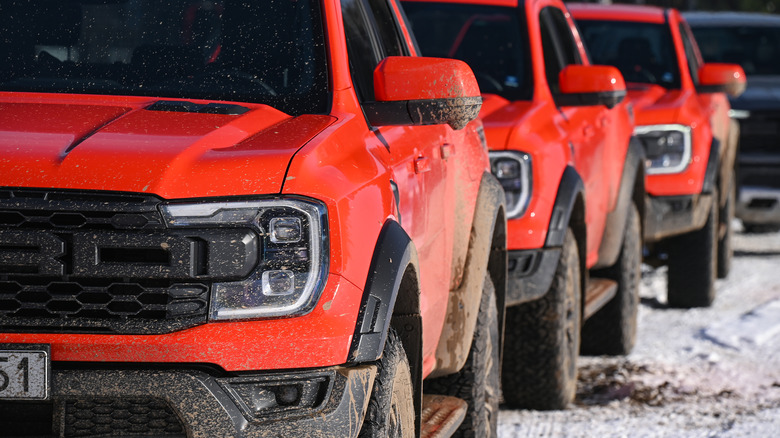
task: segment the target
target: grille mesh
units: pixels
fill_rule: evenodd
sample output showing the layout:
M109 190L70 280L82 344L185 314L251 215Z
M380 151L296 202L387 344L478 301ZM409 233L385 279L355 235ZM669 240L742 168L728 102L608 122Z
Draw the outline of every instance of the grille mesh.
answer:
M164 240L168 234L158 208L162 200L153 196L76 192L55 192L9 189L0 189L0 329L7 331L67 331L151 334L166 333L204 323L207 316L210 284L199 279L173 278L167 274L165 263L176 266L180 260L166 261L166 252L160 250L160 242L178 244L183 240ZM135 253L128 251L122 256L135 258L136 264L148 272L161 265L158 275L139 274L139 278L129 278L122 274L85 274L74 271L76 257L95 257L89 253L74 253L73 242L79 235L101 240L123 235L132 236L142 248ZM151 268L143 268L146 258L154 262ZM104 257L119 257L107 251ZM144 238L150 242L144 249Z
M163 400L152 398L128 398L124 399L103 398L68 400L65 404L64 422L65 426L65 438L86 437L137 436L184 436L184 429L182 423L167 403Z

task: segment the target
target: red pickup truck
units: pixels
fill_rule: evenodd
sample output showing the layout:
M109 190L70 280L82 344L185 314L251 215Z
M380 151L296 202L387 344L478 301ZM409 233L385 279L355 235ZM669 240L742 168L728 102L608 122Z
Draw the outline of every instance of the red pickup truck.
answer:
M638 142L632 140L633 125L629 108L621 101L626 91L622 76L614 67L592 66L564 2L552 0L411 0L403 3L424 55L456 58L466 61L474 71L484 97L480 115L484 122L493 171L506 191L508 220L509 279L503 373L503 398L513 407L556 409L565 407L574 397L579 351L601 354L625 354L631 350L635 337L642 241L640 218L644 211L644 154Z
M617 66L629 83L628 97L634 107L637 127L635 133L642 142L647 156L647 203L644 235L648 250L645 261L657 266L668 265L668 304L673 307L709 306L715 298L715 279L727 277L732 256L730 223L734 216L735 186L734 166L738 141L738 124L729 117L730 106L725 91L738 95L745 88L745 74L740 66L732 64L704 64L688 25L677 10L645 6L619 5L569 4L570 9L576 20L593 58L598 62Z
M153 0L3 0L0 69L0 436L153 436L201 438L286 436L403 437L435 432L445 437L460 428L477 436L496 436L500 355L506 276L506 222L503 190L492 174L479 113L481 99L475 77L463 61L419 57L398 3L392 0L157 1ZM445 409L445 415L422 415L423 408Z

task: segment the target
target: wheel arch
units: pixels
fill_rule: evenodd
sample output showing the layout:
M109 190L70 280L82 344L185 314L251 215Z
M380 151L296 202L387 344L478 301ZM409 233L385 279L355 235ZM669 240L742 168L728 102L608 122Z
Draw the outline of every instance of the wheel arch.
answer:
M485 275L490 275L496 289L496 300L499 311L499 329L503 331L504 305L506 298L506 270L507 266L506 241L505 195L499 182L490 173L485 172L482 177L475 207L464 270L463 279L457 288L450 290L447 308L447 314L436 351L436 365L429 377L438 377L458 372L466 362L470 349L478 315Z
M422 406L422 321L420 309L419 262L416 249L411 239L399 223L393 220L387 220L380 231L369 268L369 273L364 290L348 360L349 364L358 364L376 361L380 359L391 327L395 329L400 338L409 362L413 388L416 430L420 431L420 422Z
M615 208L607 214L604 231L598 253L598 260L594 268L604 268L615 264L619 256L628 215L628 209L632 201L643 209L644 203L644 165L645 153L638 138L632 136L628 146L620 182ZM636 199L641 194L640 202Z
M545 243L545 247L562 247L567 228L571 228L577 243L580 268L581 272L581 289L584 293L587 281L586 257L587 247L587 229L585 219L585 200L584 183L581 177L574 167L569 165L564 169L558 189L550 220L547 238Z

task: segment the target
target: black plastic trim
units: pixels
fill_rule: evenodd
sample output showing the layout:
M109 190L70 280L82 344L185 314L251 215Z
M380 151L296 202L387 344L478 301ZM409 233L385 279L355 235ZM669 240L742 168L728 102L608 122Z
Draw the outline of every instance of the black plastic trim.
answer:
M565 235L573 210L577 195L584 192L584 183L574 167L568 165L562 175L551 216L550 221L548 234L545 243L545 247L562 247Z
M644 237L646 241L656 242L665 238L700 229L705 225L711 205L715 201L712 194L702 194L698 195L646 197L646 212Z
M476 118L483 102L480 96L475 97L465 97L434 99L396 101L379 101L363 102L362 108L371 126L405 125L423 125L448 124L454 129L461 129L470 121Z
M617 90L613 91L609 91L589 93L559 93L554 96L554 100L557 106L561 107L574 106L589 106L604 105L610 109L614 107L624 100L627 94L626 90Z
M396 300L406 268L410 265L418 265L416 250L410 238L396 221L387 221L381 231L372 258L353 340L348 361L353 364L377 361L381 356L389 328Z
M702 188L702 193L710 195L717 186L717 183L720 160L720 151L721 145L719 140L713 137L712 141L706 170Z
M117 399L148 397L164 400L184 426L189 436L248 438L274 436L309 436L342 438L355 435L361 424L373 383L375 365L358 366L300 370L245 373L239 378L219 378L194 368L136 370L119 368L54 369L52 393L54 409L61 409L65 401L87 397ZM305 381L320 382L322 390L311 406L299 406L279 407L269 410L270 415L249 413L236 402L236 394L229 389L231 382L256 382L261 387L272 387L282 385L297 385Z
M541 298L551 287L556 268L561 254L561 248L544 248L536 250L522 250L508 251L508 283L506 299L506 305L511 306L520 304Z

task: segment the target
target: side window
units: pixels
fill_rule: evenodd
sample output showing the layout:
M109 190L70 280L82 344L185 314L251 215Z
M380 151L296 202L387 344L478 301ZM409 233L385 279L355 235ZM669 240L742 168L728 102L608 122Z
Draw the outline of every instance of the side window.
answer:
M376 25L377 30L384 50L384 56L400 56L404 55L406 51L399 33L399 27L396 22L394 17L386 0L368 0Z
M582 60L564 13L560 9L553 7L547 7L544 9L552 25L560 50L564 57L565 66L573 64L582 64Z
M545 66L545 71L547 79L548 85L553 93L558 93L558 75L562 68L560 62L555 45L546 22L543 20L540 22L543 54Z
M546 75L550 91L556 95L559 91L559 74L563 68L569 65L582 63L581 57L564 14L560 9L553 7L544 7L539 16Z
M695 85L699 85L698 71L700 67L692 41L690 38L687 28L680 22L679 30L682 40L686 56L691 77Z
M400 56L405 54L406 49L398 32L398 28L393 15L386 0L341 0L342 9L350 68L354 85L361 102L374 100L373 72L378 63L387 56Z
M357 90L358 97L362 101L373 100L373 70L380 60L380 48L376 46L376 40L372 28L369 24L363 0L341 0L342 10L350 68L353 82Z

